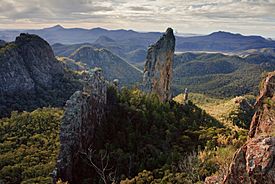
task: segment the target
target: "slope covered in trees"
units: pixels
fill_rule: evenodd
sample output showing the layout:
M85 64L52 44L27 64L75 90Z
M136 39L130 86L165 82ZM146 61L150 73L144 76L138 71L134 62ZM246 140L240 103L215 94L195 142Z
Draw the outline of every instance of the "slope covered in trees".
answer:
M173 83L174 85L174 94L180 94L186 87L192 92L199 93L203 93L211 96L220 98L229 97L241 96L245 94L250 94L257 95L258 91L258 88L261 78L265 72L275 70L275 57L269 54L265 54L261 53L250 55L246 57L241 57L234 55L226 55L218 53L184 53L175 55Z
M120 83L124 85L132 85L136 83L141 81L141 77L142 75L141 71L130 64L126 61L114 54L110 51L106 49L96 49L89 46L83 46L75 51L74 53L69 56L69 58L81 63L85 65L85 69L89 71L89 68L93 68L98 67L102 69L104 74L109 81L111 81L115 79L119 79Z
M174 95L181 93L186 88L190 89L190 91L197 93L203 93L215 97L223 98L228 97L241 96L247 94L251 94L256 95L258 91L258 85L261 79L262 74L265 72L271 71L275 69L275 56L272 48L267 48L263 49L257 49L244 51L236 53L238 55L227 55L219 53L194 53L190 52L184 53L176 53L173 69L174 69L173 82L173 89ZM123 55L111 48L107 47L109 51L123 58L133 64L141 70L144 68L144 62L146 54L141 52L143 50L136 50L139 52L129 52L127 56ZM82 46L87 46L87 44L65 45L56 44L52 46L58 56L68 56L78 49ZM121 68L122 72L124 70L124 66L115 65L115 69ZM105 45L97 45L98 48L105 48ZM106 73L114 75L114 70ZM131 62L137 59L142 62ZM137 56L136 59L131 56ZM139 56L143 55L143 59ZM125 54L127 52L121 52Z
M20 183L24 184L39 183L50 184L52 180L50 174L53 170L56 163L56 159L59 149L59 128L60 122L63 112L61 109L47 108L38 109L30 113L26 112L21 113L13 112L10 118L5 118L0 120L0 183Z
M232 145L238 147L243 140L243 132L235 132L221 125L219 122L208 115L202 110L190 102L186 104L182 105L175 102L167 103L161 103L155 95L146 95L142 92L136 89L132 90L124 89L119 93L114 88L109 88L109 99L112 103L108 110L108 115L106 119L97 131L96 136L95 145L91 145L91 148L96 151L91 155L92 161L83 154L83 162L91 169L91 173L86 173L86 182L101 183L101 178L89 164L90 160L99 165L102 153L108 152L109 162L108 169L110 169L106 174L111 173L114 179L118 182L121 180L129 181L133 177L137 175L137 181L143 177L148 175L147 180L153 176L157 184L161 181L187 182L192 183L205 180L204 178L219 170L219 165L212 160L216 158L216 145L222 148L217 151L223 153L226 145ZM50 183L51 181L49 174L53 169L55 165L55 161L59 147L59 125L62 111L57 109L39 109L31 113L13 113L11 118L1 119L1 138L0 177L4 183L17 183L21 182L26 183ZM189 171L182 169L179 163L187 164L189 168L195 168L194 175ZM192 161L185 160L187 157ZM82 183L85 181L78 181Z

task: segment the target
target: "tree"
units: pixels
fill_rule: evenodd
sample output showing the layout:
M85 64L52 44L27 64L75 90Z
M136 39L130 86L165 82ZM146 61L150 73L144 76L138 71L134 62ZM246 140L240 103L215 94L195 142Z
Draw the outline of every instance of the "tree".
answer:
M86 158L88 161L89 165L93 167L94 168L96 172L104 183L105 184L113 183L114 184L116 180L116 169L115 171L111 171L114 169L111 167L109 167L110 156L107 150L100 150L98 155L96 154L96 150L95 150L90 147L89 149L88 147L88 152L86 153L82 153Z

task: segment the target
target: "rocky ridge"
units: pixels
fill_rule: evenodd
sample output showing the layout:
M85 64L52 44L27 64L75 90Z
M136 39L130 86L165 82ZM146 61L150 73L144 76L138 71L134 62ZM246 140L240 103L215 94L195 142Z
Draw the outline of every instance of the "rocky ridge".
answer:
M8 44L0 50L0 80L5 82L0 82L0 89L1 93L15 93L19 91L22 93L26 92L30 92L34 91L35 86L39 85L46 88L51 88L53 81L53 75L64 74L64 71L61 64L56 60L52 50L49 44L45 41L39 37L35 35L24 34L20 34L14 42Z
M25 110L32 110L38 107L49 106L63 106L65 101L73 92L79 88L78 86L79 82L73 81L74 76L64 70L63 64L56 59L52 50L52 49L48 43L37 35L25 34L23 33L18 36L14 42L7 43L2 47L0 47L0 99L0 116L8 116L11 111L18 110L20 111Z
M60 178L64 181L68 181L70 183L76 183L85 171L86 173L88 168L83 163L83 158L81 158L81 152L87 152L90 146L92 146L95 134L95 130L100 124L105 115L105 109L107 101L107 88L108 84L103 77L101 69L97 69L90 71L86 78L86 83L82 91L78 91L74 93L66 103L64 116L62 120L60 132L60 141L61 147L57 163L57 167L54 173L56 179Z
M259 96L256 103L256 111L251 122L248 141L236 152L232 162L229 169L229 172L223 182L225 184L251 184L258 183L271 184L275 183L275 164L274 160L275 156L275 72L270 72L262 84L262 88Z
M167 101L171 99L171 94L170 92L172 80L172 67L174 58L175 44L175 37L171 28L168 28L166 32L155 44L150 46L148 50L144 72L143 80L144 86L144 90L150 93L154 93L158 96L161 101Z

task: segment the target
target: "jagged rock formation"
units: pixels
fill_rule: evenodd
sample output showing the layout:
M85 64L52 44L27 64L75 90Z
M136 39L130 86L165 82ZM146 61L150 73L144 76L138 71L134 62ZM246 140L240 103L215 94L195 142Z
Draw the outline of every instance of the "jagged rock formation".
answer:
M149 47L147 55L146 64L145 64L143 81L144 83L144 90L150 93L154 93L158 95L159 99L162 101L167 101L171 99L170 91L172 79L172 67L174 58L175 42L175 37L171 28L168 28L166 32L160 39L157 43Z
M65 101L76 89L73 84L69 82L71 75L66 73L61 62L57 61L49 44L39 36L21 33L14 42L8 43L4 46L0 48L0 113L0 117L8 115L11 110L32 110L38 107L45 106L62 106ZM63 93L61 95L56 93Z
M225 179L223 183L228 184L252 184L256 183L273 184L275 183L275 140L275 72L273 72L268 74L262 85L261 91L256 103L256 108L257 108L250 126L249 139L235 154L234 158L230 166L229 172Z
M96 69L88 74L86 80L86 84L83 89L83 91L79 91L75 92L67 102L65 108L65 113L61 124L60 137L60 141L61 147L60 152L57 163L57 168L55 172L55 178L60 178L64 181L69 181L69 183L77 183L80 181L79 176L80 178L84 172L85 174L85 164L83 164L83 158L81 158L81 153L86 152L90 146L92 146L95 134L95 129L101 122L105 115L105 108L107 101L107 83L103 78L101 69Z
M273 133L275 133L275 111L274 107L275 99L275 72L273 72L268 75L261 85L262 89L256 103L256 108L258 108L257 112L254 115L251 124L249 133L249 137L252 138L256 136L256 135L265 134L269 135Z
M0 91L2 93L12 93L20 91L21 93L34 91L35 86L39 85L46 88L51 88L53 80L53 75L60 74L64 73L62 66L55 58L52 50L49 44L45 41L39 37L35 35L21 34L16 38L15 42L10 43L1 49L0 54L0 82Z

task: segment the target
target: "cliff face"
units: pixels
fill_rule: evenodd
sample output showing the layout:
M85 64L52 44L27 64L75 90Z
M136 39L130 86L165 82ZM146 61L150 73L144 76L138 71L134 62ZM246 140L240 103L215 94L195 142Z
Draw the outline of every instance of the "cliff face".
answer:
M24 34L20 34L14 42L8 43L1 47L0 48L0 117L9 116L10 112L15 110L20 111L25 110L30 111L39 107L50 106L58 107L63 106L66 100L81 86L80 82L74 80L75 75L65 71L61 62L57 61L49 44L44 40L36 35Z
M274 107L275 99L275 72L273 72L268 74L268 75L261 85L262 85L262 89L258 98L257 99L256 105L257 111L254 115L250 126L249 137L252 138L261 134L266 135L264 134L270 135L275 133L275 111Z
M257 109L255 113L250 127L249 138L247 142L236 152L233 160L230 166L229 172L224 181L225 184L242 184L246 183L250 184L259 183L271 184L275 183L275 164L274 160L275 156L275 72L273 72L268 74L262 85L259 97L257 98L256 107Z
M100 124L105 115L105 109L107 101L107 84L103 77L100 68L94 71L89 73L86 80L86 84L83 90L75 92L71 97L66 103L65 109L65 113L61 124L60 135L60 141L61 147L60 152L57 163L57 167L55 175L55 178L60 178L64 181L69 181L69 183L78 183L81 179L82 175L87 173L90 167L84 167L88 165L86 165L81 157L81 153L86 153L89 147L93 145L94 136L96 127Z
M175 37L171 28L168 28L165 34L161 37L159 41L153 45L149 47L146 60L144 71L143 84L144 82L144 90L150 93L154 93L158 95L159 99L162 101L167 101L171 99L170 91L172 79L172 67L174 58L175 42Z
M48 43L39 37L35 35L24 34L20 34L20 36L16 38L15 42L10 43L6 45L0 49L0 82L0 93L7 93L11 94L16 93L34 92L35 87L38 85L44 88L51 88L53 81L53 75L60 74L62 75L64 72L62 66L55 58L52 50Z

